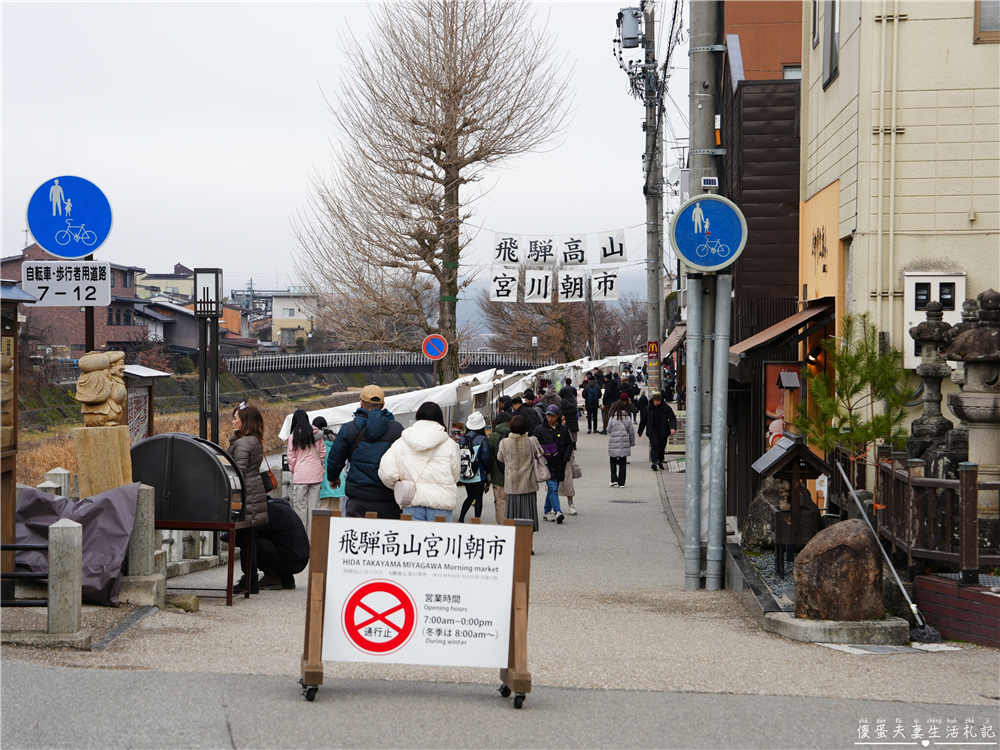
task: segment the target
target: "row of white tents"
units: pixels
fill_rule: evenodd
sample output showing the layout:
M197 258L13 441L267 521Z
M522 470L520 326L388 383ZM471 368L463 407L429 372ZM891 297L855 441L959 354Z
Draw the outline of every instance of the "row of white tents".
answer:
M516 396L530 388L537 391L539 381L544 379L559 385L568 377L576 386L595 368L618 371L630 364L636 372L640 370L645 359L644 354L618 356L597 360L587 357L575 361L507 374L503 369L488 369L476 374L463 376L450 383L386 397L386 407L404 427L410 426L420 405L428 401L436 402L444 411L447 424L462 424L473 411L481 411L488 419L496 401L501 395ZM352 420L359 403L353 403L308 412L310 422L318 416L325 418L329 427L335 431L342 425ZM292 415L288 414L279 435L285 441L290 433Z

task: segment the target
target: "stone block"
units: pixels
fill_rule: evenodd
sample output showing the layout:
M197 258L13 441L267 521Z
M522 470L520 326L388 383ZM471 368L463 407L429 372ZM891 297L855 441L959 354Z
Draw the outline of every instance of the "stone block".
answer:
M118 600L138 606L155 606L161 609L165 607L166 593L166 576L156 574L147 576L124 576Z
M182 595L173 595L166 598L166 602L167 608L171 608L188 612L197 612L200 608L198 597L192 594L184 594Z
M57 494L62 497L70 498L72 490L72 475L70 471L61 467L58 467L45 474L46 481L54 483L61 488Z
M82 525L68 519L61 519L49 527L48 582L48 633L64 635L78 633L81 629L82 585Z
M51 495L59 495L62 487L58 484L50 481L46 481L39 484L36 488L39 491Z
M877 543L871 531L863 521L855 519L833 525L814 536L798 555L793 570L795 593L795 617L809 620L855 621L880 620L884 617L883 593L882 557Z
M129 429L127 425L77 428L73 430L73 441L79 475L79 490L82 497L90 497L121 486L132 483L132 473Z
M805 642L868 645L905 645L909 643L909 625L905 619L889 616L881 620L859 621L803 620L788 612L769 612L764 615L764 630L790 639Z
M130 576L149 576L154 574L154 553L159 548L158 539L159 535L155 527L154 488L147 485L141 485L138 496L134 526L130 539L128 550L128 570Z

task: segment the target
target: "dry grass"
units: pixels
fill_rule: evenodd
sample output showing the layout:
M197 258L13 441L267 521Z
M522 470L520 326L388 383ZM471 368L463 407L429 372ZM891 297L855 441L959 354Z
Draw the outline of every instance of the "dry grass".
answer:
M19 439L19 446L17 466L17 482L34 487L43 482L45 472L60 467L76 473L77 467L72 438L72 428L61 428L51 434L36 434ZM260 407L265 424L265 451L270 454L282 452L286 444L277 437L290 408L287 403ZM195 435L199 434L198 413L179 413L155 416L156 433L180 432ZM232 431L228 411L220 415L220 441L224 448L228 446L228 438Z

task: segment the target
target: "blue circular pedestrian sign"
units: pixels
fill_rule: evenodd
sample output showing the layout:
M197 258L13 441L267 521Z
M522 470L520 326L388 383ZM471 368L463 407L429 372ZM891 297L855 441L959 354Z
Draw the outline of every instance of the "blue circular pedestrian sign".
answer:
M61 176L49 180L36 190L29 200L27 211L28 228L38 245L54 256L66 259L79 259L92 253L106 241L112 227L112 211L109 201L101 190L88 180L73 176Z
M681 206L675 215L670 228L670 243L679 259L694 269L705 271L717 271L732 265L743 251L747 240L747 224L742 212L734 203L723 197L711 194L704 194L693 197Z
M440 360L447 354L448 348L447 340L442 336L438 334L427 335L422 344L422 351L429 360Z

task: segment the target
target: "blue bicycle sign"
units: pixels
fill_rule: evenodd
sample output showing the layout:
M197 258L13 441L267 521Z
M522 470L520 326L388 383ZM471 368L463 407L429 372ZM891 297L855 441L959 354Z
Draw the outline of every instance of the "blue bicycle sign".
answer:
M735 262L743 250L747 239L747 227L745 219L737 206L725 198L710 193L693 197L680 207L673 219L670 229L670 239L672 247L680 260L693 269L704 271L715 271L723 269Z
M111 230L113 220L111 206L105 195L96 185L85 179L73 176L61 176L52 179L40 186L30 198L27 209L27 221L29 229L37 244L50 254L63 259L78 259L91 254L106 241Z

